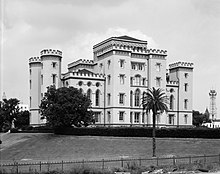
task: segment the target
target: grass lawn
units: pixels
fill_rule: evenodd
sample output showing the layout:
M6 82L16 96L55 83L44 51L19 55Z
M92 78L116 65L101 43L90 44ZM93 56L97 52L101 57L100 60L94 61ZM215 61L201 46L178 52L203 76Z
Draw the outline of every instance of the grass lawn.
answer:
M13 133L11 134L4 134L1 138L3 141L0 153L2 162L8 162L12 160L28 162L37 161L39 160L44 161L79 160L86 159L90 160L101 159L130 158L152 158L152 142L151 138L139 138L131 137L127 138L117 137L102 137L80 136L57 135L51 134L43 134ZM156 141L157 145L156 154L159 157L164 157L172 155L178 156L182 156L210 154L220 154L220 139L188 139L166 138L157 138Z

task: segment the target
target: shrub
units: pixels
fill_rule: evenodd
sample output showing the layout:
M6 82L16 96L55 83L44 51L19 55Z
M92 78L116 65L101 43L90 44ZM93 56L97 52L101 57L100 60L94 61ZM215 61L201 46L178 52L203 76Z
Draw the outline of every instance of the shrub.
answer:
M108 136L129 137L152 137L152 128L147 127L102 127L82 128L77 128L71 127L73 128L63 128L55 129L54 133L58 134L71 135L78 135L82 136L86 135L93 136ZM220 129L197 128L173 128L159 129L160 128L156 129L156 137L161 137L161 138L165 137L176 138L220 138Z

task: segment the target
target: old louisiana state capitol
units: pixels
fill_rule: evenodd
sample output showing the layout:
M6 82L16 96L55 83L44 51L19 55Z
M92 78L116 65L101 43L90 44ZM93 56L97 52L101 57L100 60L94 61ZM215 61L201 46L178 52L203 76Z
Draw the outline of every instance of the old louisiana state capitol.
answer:
M101 42L93 46L93 60L84 60L80 59L68 64L68 68L65 72L61 73L62 52L58 50L46 49L41 51L39 57L32 57L29 59L30 81L30 110L31 114L30 123L32 125L45 123L45 120L41 120L39 109L40 102L49 85L54 85L58 88L63 86L67 87L72 86L78 89L90 98L92 105L92 110L94 111L96 124L107 125L137 125L152 126L152 115L144 113L140 105L143 92L148 88L162 88L166 93L169 100L168 106L169 110L168 113L158 114L156 120L157 126L192 126L192 107L193 63L185 62L180 61L169 65L167 70L166 60L167 52L163 50L153 49L149 49L146 41L140 40L127 36L121 36L119 37L112 37Z

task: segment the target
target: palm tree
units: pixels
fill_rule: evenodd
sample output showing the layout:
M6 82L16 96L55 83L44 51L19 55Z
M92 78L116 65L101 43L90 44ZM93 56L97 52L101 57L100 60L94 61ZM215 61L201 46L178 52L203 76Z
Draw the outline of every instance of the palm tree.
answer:
M145 110L148 114L151 110L153 114L153 129L152 133L153 149L153 157L156 157L155 150L156 150L155 131L156 115L159 113L167 112L168 111L167 102L167 96L166 96L164 91L161 89L160 88L156 89L154 87L151 89L147 89L147 92L144 92L142 100L143 110Z

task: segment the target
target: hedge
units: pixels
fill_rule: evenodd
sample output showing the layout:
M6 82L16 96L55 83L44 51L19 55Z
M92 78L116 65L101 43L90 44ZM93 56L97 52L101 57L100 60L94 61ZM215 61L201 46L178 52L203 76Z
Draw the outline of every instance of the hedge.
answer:
M55 134L68 135L89 136L107 136L126 137L152 137L152 128L136 127L105 127L85 128L77 128L71 127L69 128L63 128L55 129L54 132ZM160 128L156 129L156 137L160 137L162 138L166 137L175 138L208 138L213 139L213 138L217 139L220 138L220 129L218 128L213 129L205 128L165 128L159 129Z

